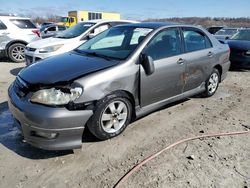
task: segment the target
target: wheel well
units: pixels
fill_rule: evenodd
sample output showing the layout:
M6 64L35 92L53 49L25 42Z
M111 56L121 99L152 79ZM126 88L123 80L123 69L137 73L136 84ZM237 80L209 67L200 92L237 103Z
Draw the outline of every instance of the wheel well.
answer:
M221 78L222 72L222 66L221 65L217 65L213 67L218 70L220 74L220 78ZM221 81L221 80L220 79L220 81Z
M9 47L14 44L16 43L20 43L25 45L25 47L28 43L24 41L20 40L15 40L10 42L6 45L5 52L7 56L9 56L8 51L9 51Z
M132 120L133 122L136 116L135 109L135 100L133 94L127 91L123 90L118 90L113 92L110 94L117 93L121 93L130 100L130 101L132 105Z

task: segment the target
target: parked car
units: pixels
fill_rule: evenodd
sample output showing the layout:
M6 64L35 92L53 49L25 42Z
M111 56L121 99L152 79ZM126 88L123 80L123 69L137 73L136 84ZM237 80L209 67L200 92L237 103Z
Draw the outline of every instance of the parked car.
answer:
M64 53L70 51L79 46L85 42L89 39L113 26L121 24L133 23L136 21L122 20L90 20L92 21L82 22L70 28L51 38L46 39L34 42L27 45L25 52L26 64L27 66L37 61L56 55Z
M45 26L55 24L54 22L45 22L41 24L40 27L41 28Z
M213 26L208 28L207 27L208 32L211 32L209 33L214 34L225 27L221 26Z
M46 25L40 28L40 34L41 38L44 38L42 39L52 37L63 31L67 29L67 27L62 25L52 24L48 24L50 25Z
M238 32L239 29L237 28L224 28L220 30L215 33L214 35L218 40L222 40L223 41L228 39Z
M87 126L93 135L102 140L110 139L120 134L133 119L141 117L172 102L198 94L208 97L214 95L220 82L225 78L230 65L229 58L229 45L222 44L205 30L195 26L179 25L164 23L137 23L112 27L70 52L46 59L26 68L18 74L16 79L9 89L9 108L15 118L21 125L25 140L32 145L40 148L54 150L61 150L81 147L83 130Z
M229 45L229 46L231 50L230 60L231 62L231 68L234 69L249 69L250 67L250 29L241 29L230 39L225 42Z
M39 36L39 31L29 18L18 17L8 16L0 16L0 53L2 57L5 56L9 57L12 61L17 62L22 62L25 60L24 55L24 50L26 45L31 42L40 39Z

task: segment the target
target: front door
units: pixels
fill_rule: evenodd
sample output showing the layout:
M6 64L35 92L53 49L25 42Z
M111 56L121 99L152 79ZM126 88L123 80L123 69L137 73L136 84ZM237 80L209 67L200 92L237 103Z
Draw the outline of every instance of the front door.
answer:
M141 65L140 72L140 83L141 83L140 87L141 107L178 95L183 92L185 73L186 65L184 60L183 62L182 53L181 36L179 28L171 28L163 30L156 34L146 47L143 52L147 55L151 56L154 61L155 71L152 75L148 76L145 74L144 70Z

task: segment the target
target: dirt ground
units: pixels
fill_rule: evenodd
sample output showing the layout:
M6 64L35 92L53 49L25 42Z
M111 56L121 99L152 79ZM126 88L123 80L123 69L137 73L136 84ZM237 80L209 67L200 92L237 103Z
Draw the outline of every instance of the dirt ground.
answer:
M100 142L86 131L83 139L82 150L76 152L70 151L56 152L40 150L22 142L19 131L13 125L13 121L7 105L7 88L24 65L7 62L0 60L0 188L30 188L39 187L43 188L66 187L74 188L81 187L91 188L100 187L113 187L120 178L139 161L168 145L178 140L192 136L211 133L248 130L243 126L250 126L250 71L229 72L227 79L221 84L215 96L207 99L194 97L166 107L135 122L128 127L122 135L111 140ZM250 187L250 135L222 137L193 141L181 145L164 153L146 165L138 172L129 178L122 187L140 187L183 188L187 187L240 188ZM190 155L193 159L188 159Z

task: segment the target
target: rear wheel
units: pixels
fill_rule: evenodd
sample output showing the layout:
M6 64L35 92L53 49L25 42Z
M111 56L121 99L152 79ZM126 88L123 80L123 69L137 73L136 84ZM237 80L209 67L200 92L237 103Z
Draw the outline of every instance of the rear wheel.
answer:
M218 70L214 68L206 83L206 90L203 94L204 97L209 97L213 96L216 92L219 85L220 79L220 74Z
M17 63L22 62L25 60L25 56L24 53L25 49L25 45L21 43L17 43L13 44L9 47L8 52L9 57L12 61Z
M132 114L132 108L130 100L124 95L120 93L116 93L118 94L113 94L106 97L98 102L96 106L96 109L93 116L92 116L87 125L91 133L101 140L104 140L112 138L119 135L121 133L122 133L129 123L130 123Z

